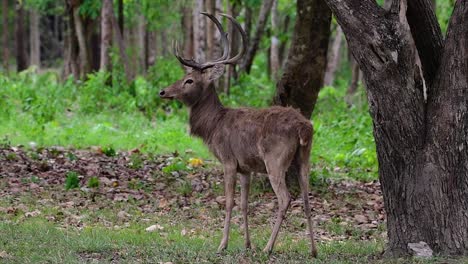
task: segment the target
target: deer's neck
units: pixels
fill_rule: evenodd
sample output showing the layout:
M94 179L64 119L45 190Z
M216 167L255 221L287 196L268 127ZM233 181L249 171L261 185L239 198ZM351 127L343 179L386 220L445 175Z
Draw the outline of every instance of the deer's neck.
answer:
M196 103L190 107L190 130L191 134L196 136L202 138L205 143L209 144L218 124L220 123L225 113L225 109L218 97L213 84L209 85L207 93Z

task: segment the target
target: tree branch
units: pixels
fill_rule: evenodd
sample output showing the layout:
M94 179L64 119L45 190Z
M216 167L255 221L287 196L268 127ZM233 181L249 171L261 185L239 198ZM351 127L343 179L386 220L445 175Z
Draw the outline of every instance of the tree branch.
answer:
M430 0L410 0L408 3L408 9L406 14L413 38L421 60L424 76L428 89L430 89L437 71L439 67L444 43L442 33L434 11L432 1Z

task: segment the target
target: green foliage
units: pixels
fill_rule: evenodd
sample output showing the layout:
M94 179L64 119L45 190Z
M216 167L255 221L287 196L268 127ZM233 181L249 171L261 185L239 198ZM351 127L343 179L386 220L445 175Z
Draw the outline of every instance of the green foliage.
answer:
M79 187L79 182L78 173L73 171L70 171L66 173L65 185L65 189L67 190L74 189Z
M102 150L103 154L109 157L113 157L117 155L116 151L115 150L112 146L106 146L102 148Z
M100 184L98 177L94 177L96 176L92 177L88 180L88 187L91 188L98 188Z
M137 153L133 153L130 157L129 167L133 169L137 169L142 168L143 164L143 160L141 156L141 154Z

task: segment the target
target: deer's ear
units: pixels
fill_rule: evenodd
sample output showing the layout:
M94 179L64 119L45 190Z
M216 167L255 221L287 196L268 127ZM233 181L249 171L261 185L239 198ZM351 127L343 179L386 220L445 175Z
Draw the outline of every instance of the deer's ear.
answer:
M204 76L205 80L210 81L210 82L216 80L221 77L224 72L225 65L223 64L218 64L214 66L205 70L204 72Z

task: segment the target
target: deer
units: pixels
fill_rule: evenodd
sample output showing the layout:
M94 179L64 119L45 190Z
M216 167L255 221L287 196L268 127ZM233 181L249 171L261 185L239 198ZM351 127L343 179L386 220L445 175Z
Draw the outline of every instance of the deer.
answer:
M314 240L310 206L308 192L309 159L313 136L313 126L311 121L307 119L297 110L291 107L274 106L262 109L225 107L218 97L214 82L223 74L225 65L234 65L245 55L247 47L247 36L241 25L231 15L219 14L229 19L241 36L242 44L237 55L229 58L230 48L228 37L221 24L215 16L205 12L200 13L207 16L216 26L220 34L220 41L222 48L222 54L220 58L202 63L198 62L193 59L186 59L181 56L177 42L173 42L173 52L178 61L190 71L185 76L171 85L161 90L159 94L162 99L174 99L183 103L189 110L190 135L200 138L222 165L224 174L225 210L225 216L222 240L218 248L218 254L226 249L228 244L231 218L234 201L236 179L239 173L241 192L241 206L245 244L246 249L251 248L251 244L248 226L248 201L251 173L266 173L277 198L278 206L275 223L269 240L263 251L269 255L272 251L281 225L291 201L291 197L286 184L286 172L293 163L298 164L300 173L298 177L311 245L311 257L317 257L317 251Z

